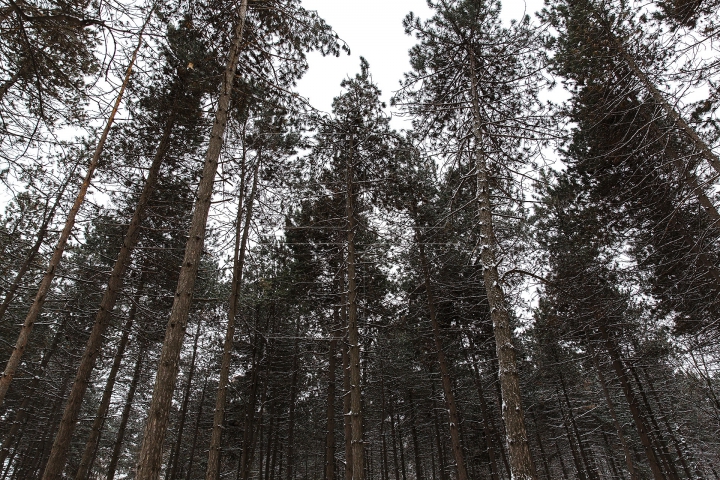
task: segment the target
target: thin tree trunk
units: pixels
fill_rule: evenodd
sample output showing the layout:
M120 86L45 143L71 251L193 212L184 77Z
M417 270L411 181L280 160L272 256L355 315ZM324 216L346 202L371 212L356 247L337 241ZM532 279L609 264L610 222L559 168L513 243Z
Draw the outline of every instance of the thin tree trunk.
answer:
M699 151L702 156L717 173L720 173L720 159L700 137L696 131L685 121L679 113L664 97L662 93L653 83L648 76L641 68L619 39L611 30L609 25L595 9L596 14L616 46L621 56L625 61L632 72L643 85L653 98L657 104L661 107L678 128L685 133L695 148Z
M508 312L498 272L497 245L493 223L490 184L490 175L485 154L482 150L482 133L480 109L477 94L477 81L475 71L475 57L471 54L472 103L473 111L473 131L476 143L475 148L476 162L475 167L477 178L477 198L481 236L481 259L483 267L483 277L493 325L499 369L499 375L503 405L502 413L506 432L512 476L514 480L535 480L535 471L529 446L522 408L520 386L515 351L512 341L512 331Z
M551 476L550 474L549 467L545 450L542 442L539 425L533 409L530 412L534 422L535 426L535 433L539 448L541 453L541 457L546 478L546 479L551 480Z
M221 91L194 209L183 261L179 275L177 287L158 366L154 389L139 455L136 480L157 480L162 464L162 453L169 417L169 409L175 388L179 366L179 359L185 333L197 273L203 250L206 227L216 174L226 126L231 93L237 66L248 0L241 0L239 15L221 86Z
M224 423L225 408L231 356L234 344L235 323L239 305L239 295L242 284L245 257L252 217L253 205L257 190L259 168L261 159L258 153L253 174L253 181L250 195L243 203L243 192L241 191L236 220L236 228L233 269L233 277L228 312L228 323L223 347L223 351L213 423L206 476L206 480L215 480L219 473L220 465L220 452L222 444L222 431ZM244 224L242 222L242 203L246 204ZM245 167L245 161L243 157L243 171ZM244 190L244 176L242 189Z
M191 480L196 448L199 434L200 421L202 417L202 411L208 382L206 376L203 386L196 416L193 437L191 447L188 456L189 459L188 468L186 475L186 480Z
M352 429L352 446L353 480L364 480L365 476L363 432L361 385L360 346L358 320L355 247L356 224L355 215L355 192L353 150L355 148L351 139L350 152L351 157L347 163L346 185L347 254L348 296L348 325L350 388L350 414Z
M563 421L563 425L565 429L568 442L570 446L573 459L574 463L578 476L579 480L586 480L586 474L583 467L580 457L576 448L566 415L562 405L562 400L558 397L560 397L559 391L556 391L558 398L558 406L560 410Z
M655 417L654 413L634 366L629 365L628 368L637 385L637 387L654 431L655 433L652 437L655 441L656 447L660 454L661 461L665 466L666 476L673 480L679 480L679 476L675 466L674 460L671 456L667 446L667 442L664 437Z
M613 368L621 384L624 393L639 436L655 480L664 480L665 477L660 468L659 463L650 438L648 429L640 409L640 405L632 389L619 353L616 346L608 334L606 327L601 324L599 328L601 334L605 342L606 349L610 355Z
M83 401L97 358L101 351L104 333L108 326L122 286L125 273L131 262L132 253L137 244L149 201L155 189L160 168L167 152L174 123L174 117L172 113L166 124L161 141L156 152L145 183L112 270L111 275L96 315L92 330L84 351L53 447L43 480L53 480L58 478L67 459L67 454ZM85 480L89 471L89 463L95 449L90 445L91 450L86 451L76 480ZM104 414L96 433L92 432L90 441L97 443ZM111 372L112 384L114 379Z
M327 396L326 419L327 424L325 448L325 480L335 480L335 413L336 379L337 353L339 340L339 330L341 324L339 306L338 304L334 309L335 328L332 334L332 339L330 342L328 356L328 383Z
M568 410L568 414L572 428L574 434L578 444L578 447L582 463L588 476L591 480L595 480L597 477L590 463L584 447L582 437L579 431L567 390L563 374L559 370L559 377L561 384L563 396Z
M565 480L568 480L568 474L564 462L562 458L562 455L556 442L555 444L556 452L561 468L562 473Z
M679 441L673 431L667 414L651 379L645 367L641 367L642 372L649 386L651 394L658 408L661 419L672 442L684 472L689 479L693 477L693 475L686 460Z
M154 10L149 15L139 34L138 43L133 53L115 102L99 140L76 198L69 212L46 271L42 279L35 297L21 328L17 341L4 371L0 377L0 406L2 404L19 365L34 325L41 312L66 246L75 224L76 217L84 201L92 179L99 162L107 137L112 126L130 78L133 66L142 45L142 37L146 26Z
M464 458L459 429L459 417L452 387L452 381L447 360L445 356L438 322L434 295L431 283L429 267L423 244L416 226L415 235L418 246L424 279L424 283L432 327L434 343L442 377L442 385L449 418L449 425L453 455L456 463L458 480L469 480ZM414 204L413 206L413 216L417 217Z
M467 358L473 372L474 380L478 393L479 403L481 408L481 412L483 420L483 432L486 443L486 447L490 461L491 473L492 480L500 480L499 471L492 438L492 427L487 404L484 395L481 378L474 359L470 359L467 350L464 349Z
M50 360L57 350L60 340L64 334L68 319L68 315L64 315L62 322L58 325L58 329L50 345L45 352L38 369L29 387L17 412L12 425L5 437L0 452L0 466L4 465L9 453L10 447L13 441L17 436L19 430L25 424L32 400L35 398L35 394Z
M588 338L588 344L590 348L590 352L595 368L597 372L610 414L620 442L622 446L626 464L631 480L636 480L638 479L637 475L629 448L616 414L614 405L607 386L604 375L601 369L593 347Z
M146 346L143 342L140 346L134 368L131 382L129 388L118 428L111 458L107 472L107 480L113 480L120 457L125 432L131 411L135 393L141 376L143 361L146 350Z
M67 187L73 177L75 167L74 167L61 187L52 206L45 214L43 221L38 231L36 239L25 260L16 274L11 285L6 291L2 304L0 306L0 322L3 318L13 299L22 280L32 264L44 241L48 231L48 228L54 217L56 211L61 201Z
M294 438L295 416L295 405L297 400L299 361L299 342L298 338L299 332L299 320L295 328L295 336L293 352L292 371L292 378L291 380L288 419L288 432L287 459L286 480L292 480L293 476L294 462L295 458L294 453Z
M343 371L343 389L344 387L343 404L344 434L345 446L345 480L353 480L352 443L352 425L350 416L351 406L350 391L351 387L350 374L350 365L349 346L343 341L342 349ZM342 311L346 311L345 306ZM348 316L344 315L345 319Z
M137 308L143 288L145 279L145 273L143 272L139 281L139 285L135 294L133 300L127 319L123 327L122 334L106 383L98 410L91 429L90 434L83 453L78 471L76 475L76 480L84 480L88 478L97 450L103 426L108 412L113 391L118 371L119 371L135 318L137 312Z
M172 460L171 465L166 476L167 480L174 480L177 478L180 452L182 443L184 427L186 419L190 396L192 391L192 383L195 372L198 343L201 330L201 322L198 321L189 370L179 416L179 423L177 437L175 442L174 451L172 454Z
M412 434L414 457L415 464L416 480L424 480L424 475L421 458L420 448L417 431L417 414L412 392L412 388L408 392L408 400L410 407L411 434Z
M444 443L442 440L437 415L437 406L435 400L435 389L433 384L432 389L433 407L432 416L435 432L435 441L438 454L438 461L441 480L448 480L448 476L446 466Z

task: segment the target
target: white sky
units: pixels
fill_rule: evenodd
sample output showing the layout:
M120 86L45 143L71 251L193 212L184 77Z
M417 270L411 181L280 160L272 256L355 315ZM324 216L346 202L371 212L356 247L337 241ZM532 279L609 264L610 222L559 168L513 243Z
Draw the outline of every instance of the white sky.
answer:
M340 58L325 57L313 52L309 57L310 68L298 85L299 93L310 100L313 106L326 112L330 112L332 99L341 92L340 81L359 72L360 55L368 60L372 77L382 91L382 99L388 102L404 73L409 70L408 49L416 43L415 38L405 35L402 25L403 18L412 11L423 20L432 14L424 0L302 0L305 8L318 11L319 15L327 21L350 47L351 55L343 54ZM532 15L543 6L543 0L504 0L503 5L503 18L508 21L521 16L526 12ZM393 122L396 129L405 126L402 122Z

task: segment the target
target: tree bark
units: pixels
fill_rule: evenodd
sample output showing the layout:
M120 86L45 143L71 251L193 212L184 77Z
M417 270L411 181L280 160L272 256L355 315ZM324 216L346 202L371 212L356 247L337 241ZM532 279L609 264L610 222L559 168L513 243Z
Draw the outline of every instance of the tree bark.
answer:
M491 475L492 480L500 480L499 472L492 436L492 427L487 404L484 395L482 384L482 379L476 365L475 361L469 357L467 350L465 350L465 354L473 372L474 381L477 389L482 418L483 418L483 432L486 443L486 447L490 461Z
M342 347L343 373L343 390L344 388L343 403L344 435L345 447L345 480L353 480L352 443L352 425L350 416L351 406L350 391L351 387L350 376L350 368L349 345L343 342ZM343 307L343 311L346 312L346 307ZM347 314L343 316L347 319Z
M139 34L138 42L126 71L125 76L104 129L94 151L86 173L75 200L69 212L46 271L42 279L35 297L21 328L17 341L4 371L0 377L0 404L1 406L18 367L34 325L43 307L69 238L73 230L78 212L84 201L92 179L99 162L106 140L113 123L131 76L133 66L142 45L142 37L146 26L153 13L154 9L148 16Z
M493 325L499 369L499 375L503 405L502 415L504 420L510 459L511 472L514 480L535 480L535 472L525 426L515 351L512 341L512 330L503 291L501 287L497 266L497 243L494 230L490 188L490 175L485 154L482 150L482 123L477 92L478 87L475 71L475 57L470 54L471 64L473 127L475 143L478 212L481 235L481 258L483 269L483 277Z
M299 361L299 341L297 337L299 334L299 321L295 328L295 337L293 350L292 373L290 391L288 419L288 434L287 455L286 480L292 480L293 476L294 462L294 438L295 416L295 405L297 400Z
M36 391L40 384L43 375L52 357L55 353L67 325L68 315L64 315L56 333L53 338L52 342L43 355L40 365L16 414L15 418L11 427L4 438L0 452L0 466L4 465L9 453L10 447L13 441L17 436L18 432L26 420L33 399Z
M160 168L167 152L174 123L172 113L164 129L163 135L154 157L145 183L114 265L102 299L75 378L55 440L43 480L53 480L59 478L67 458L67 454L83 401L96 360L101 351L104 332L109 324L117 299L122 288L124 275L131 262L132 253L137 244L149 201L155 189ZM88 463L95 449L93 449L81 464L77 479L82 480L87 476ZM96 436L99 438L99 428Z
M143 272L140 278L138 287L136 292L126 321L123 327L121 339L118 345L98 409L83 453L78 471L76 475L76 480L84 480L88 478L97 451L102 429L104 425L109 408L112 395L118 371L119 371L135 318L137 312L137 308L143 288L145 279L145 273Z
M200 400L198 406L198 410L196 416L194 429L193 438L190 450L188 456L189 459L188 468L186 475L186 480L191 480L192 474L192 468L194 463L195 453L196 448L199 434L200 421L202 417L202 411L208 382L207 377L203 383L203 387L201 393Z
M168 422L169 409L176 383L179 366L179 359L186 328L197 273L202 254L208 216L218 164L228 117L228 108L238 60L248 0L242 0L238 19L221 86L221 91L194 209L183 261L179 276L177 287L158 366L154 389L139 455L136 480L157 480L162 463L162 453Z
M637 475L628 445L617 417L614 406L605 379L604 375L601 369L595 352L589 340L588 343L590 350L590 354L597 372L606 402L615 428L620 442L622 446L626 464L631 480L636 480L638 479Z
M134 368L133 372L133 376L130 384L117 433L110 462L107 471L107 480L113 480L121 454L122 446L125 432L131 411L134 397L141 376L144 357L146 350L146 346L143 341L140 346Z
M341 341L339 331L341 325L339 305L335 306L333 315L335 322L335 326L329 346L328 359L328 383L327 396L326 419L327 424L325 452L325 480L335 480L335 413L336 379L337 355L338 343Z
M561 371L559 373L559 377L561 384L563 397L567 407L571 426L577 442L581 460L587 474L591 480L596 480L597 477L594 470L591 465L586 451L583 442L573 411L573 408L570 402L564 377Z
M180 451L181 449L184 427L186 419L190 396L192 391L192 383L195 373L198 342L201 330L201 323L199 320L194 340L193 351L189 368L187 381L185 387L181 409L179 413L179 423L177 436L172 457L172 461L166 479L173 480L177 479Z
M411 435L412 434L414 457L416 477L416 480L424 480L424 474L420 449L417 431L417 414L412 392L412 388L408 392L408 400L410 407ZM492 480L498 480L497 478Z
M350 152L350 158L347 163L346 182L347 256L348 294L348 325L350 388L350 414L352 429L352 448L353 480L365 480L365 471L363 433L363 423L361 407L361 384L360 347L358 320L355 248L356 221L355 216L355 192L353 150L354 146L351 139Z
M215 480L219 472L220 464L220 454L222 443L222 431L224 423L224 417L231 356L234 344L235 323L239 305L239 295L242 284L245 257L252 217L253 202L257 192L258 176L261 158L258 153L253 174L253 181L250 195L243 203L243 192L241 191L236 220L236 229L233 268L233 277L228 312L228 323L224 342L217 396L216 400L206 476L206 480ZM242 203L246 204L244 224L242 224ZM243 158L243 170L245 160ZM241 190L245 190L243 185Z
M655 480L665 480L665 477L660 468L658 460L649 436L649 430L643 417L640 409L640 405L632 389L619 353L616 346L610 337L605 326L601 324L599 328L601 334L605 342L606 349L610 355L613 368L620 382L638 433Z
M560 410L563 421L563 425L565 429L568 442L570 446L573 459L579 480L586 480L587 477L573 439L572 433L571 433L568 420L562 405L562 400L558 397L560 397L559 391L556 390L557 395L558 399L558 406Z
M456 463L457 475L458 480L468 480L468 476L461 443L459 427L459 417L452 387L452 382L447 361L444 352L436 310L435 300L431 283L429 266L422 241L418 232L416 223L415 235L420 257L428 306L432 327L434 343L442 377L442 385L449 418L449 425L453 455ZM417 217L414 204L413 206L413 215Z

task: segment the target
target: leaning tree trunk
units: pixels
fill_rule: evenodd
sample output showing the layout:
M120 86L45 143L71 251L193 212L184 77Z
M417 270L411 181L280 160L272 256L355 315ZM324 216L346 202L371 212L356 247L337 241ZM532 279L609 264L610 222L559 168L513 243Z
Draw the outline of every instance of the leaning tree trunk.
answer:
M235 323L239 302L239 295L242 282L245 255L252 218L252 209L257 190L258 176L260 161L260 154L258 154L253 174L253 182L251 192L245 203L247 204L244 226L241 221L242 217L242 190L240 194L241 200L238 205L236 235L235 242L232 285L228 313L228 323L224 343L214 417L206 476L206 480L215 480L218 476L220 465L220 454L225 408L231 356L234 343Z
M74 381L44 475L42 480L52 480L60 478L67 456L73 434L96 360L101 351L104 333L108 326L122 286L124 276L131 262L132 253L137 244L149 201L156 186L160 167L169 147L171 134L174 123L174 117L172 113L165 126L162 138L156 152L143 188L114 265L102 299ZM76 479L81 480L86 477L88 465L83 463Z
M208 381L206 376L205 381L204 381L197 412L191 446L188 456L189 460L186 480L191 480L192 472L199 433L200 421L202 417L202 412Z
M351 139L350 152L350 158L347 163L346 182L347 259L348 289L348 325L350 388L350 415L352 430L352 456L353 480L364 480L365 476L364 459L363 425L361 406L361 374L357 298L355 243L356 226L355 213L355 198L354 165L352 156L354 147Z
M638 478L627 442L616 414L615 408L611 398L605 377L602 371L593 347L588 338L588 344L590 348L590 353L602 387L603 393L620 442L621 443L626 464L631 480L637 480Z
M352 426L350 414L351 410L351 405L350 392L351 388L350 369L350 362L349 347L343 338L342 347L343 375L343 408L345 455L345 480L353 480L352 443ZM343 307L344 312L347 307ZM342 315L346 318L348 315Z
M607 350L610 355L612 367L621 384L625 396L642 445L655 480L665 480L665 476L661 470L658 458L653 448L647 425L640 408L640 404L634 392L633 391L624 366L616 345L610 337L605 326L601 324L599 328Z
M154 389L139 455L136 480L157 480L162 464L162 451L169 419L169 412L176 383L179 366L179 361L200 260L202 255L207 222L218 164L228 117L228 108L238 60L248 0L242 0L238 19L221 86L221 91L198 191L183 259L173 304L158 365Z
M137 311L137 308L143 288L145 279L144 271L141 275L137 289L126 321L123 327L122 334L106 383L97 413L91 428L90 434L83 453L78 471L76 475L76 480L84 480L88 478L96 453L102 429L108 412L115 383L127 345Z
M135 393L141 376L144 357L147 346L143 343L139 349L133 372L133 376L130 384L125 403L121 416L121 420L118 428L111 458L107 471L107 480L114 480L114 477L121 453L124 436L132 406Z
M508 312L497 268L497 243L494 231L490 186L490 175L485 154L482 150L482 132L474 56L470 54L471 64L473 123L473 132L476 144L475 149L476 161L478 215L480 224L481 256L484 283L492 320L499 366L499 377L503 404L502 414L505 426L513 480L534 480L536 476L524 421L518 372L515 351L512 340L512 331Z
M34 325L40 314L70 236L74 227L78 212L84 201L92 179L99 162L103 149L131 76L133 66L142 45L142 38L144 30L152 15L151 11L139 34L138 42L126 71L124 79L111 112L95 149L79 191L66 219L65 224L58 240L46 271L42 279L35 297L21 328L17 341L4 371L0 377L0 405L2 404L18 367Z
M52 357L55 353L62 337L65 335L65 328L67 324L68 316L65 315L54 336L51 344L45 352L43 356L40 364L17 412L11 428L7 433L0 449L0 466L4 465L10 450L10 446L16 437L22 425L25 424L32 401L35 397L35 393L41 381L41 379Z
M702 156L715 171L720 174L720 160L717 155L713 152L706 142L702 140L696 131L684 120L680 114L669 102L663 95L633 57L619 38L615 35L610 24L605 18L601 12L599 12L593 4L593 0L588 0L587 4L596 17L597 21L601 24L609 38L614 44L619 56L623 59L634 75L640 82L652 97L655 102L662 108L678 129L685 133L695 148L699 151Z
M19 287L22 280L32 264L44 241L48 231L49 226L61 201L67 187L73 177L75 168L73 168L60 188L53 204L48 211L45 212L45 216L38 230L35 242L31 248L25 260L17 272L9 288L6 290L5 297L0 307L0 321L2 320L13 299Z
M459 429L459 418L447 360L445 356L437 317L435 300L431 284L429 266L423 245L416 226L415 236L418 245L428 305L437 357L442 377L442 385L448 412L452 451L456 463L457 475L457 480L468 480L468 475L465 464ZM414 210L412 215L417 216Z
M186 419L190 396L192 391L192 384L196 367L196 363L198 343L201 331L201 322L198 322L197 329L194 340L193 352L191 358L188 375L182 402L181 409L179 413L179 420L178 431L174 451L172 455L172 460L167 477L170 480L175 480L177 477L177 470L179 462L180 451L182 442L184 427Z
M325 480L335 480L335 407L336 385L337 350L340 339L338 330L341 322L340 319L339 304L334 307L333 317L335 321L335 327L332 333L332 338L330 342L328 356L328 384L327 395L326 418L327 425L326 430L325 461Z

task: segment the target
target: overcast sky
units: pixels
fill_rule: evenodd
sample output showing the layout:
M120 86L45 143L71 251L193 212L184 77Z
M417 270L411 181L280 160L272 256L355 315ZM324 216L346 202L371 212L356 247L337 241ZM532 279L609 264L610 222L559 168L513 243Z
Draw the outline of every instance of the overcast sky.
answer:
M319 15L327 21L350 47L352 55L343 54L340 58L326 57L314 53L309 56L310 69L298 85L299 93L308 98L313 106L324 111L330 111L332 99L341 92L340 83L343 78L355 75L359 70L360 56L366 57L370 65L370 71L374 80L382 90L384 101L388 101L393 91L397 90L402 74L409 70L408 49L415 43L415 39L404 34L402 19L411 11L424 20L432 14L424 0L302 0L305 8L318 11ZM503 5L503 19L519 18L525 12L532 14L543 6L542 0L504 0ZM401 122L394 122L396 127L402 127Z

